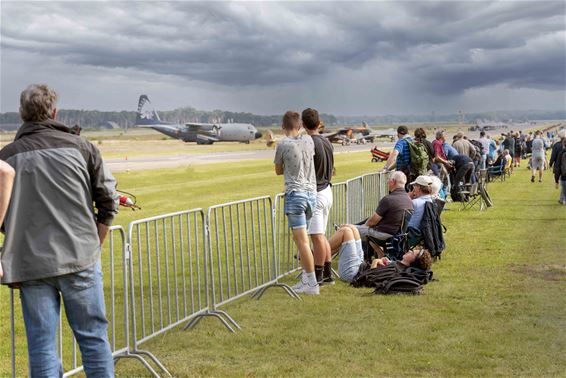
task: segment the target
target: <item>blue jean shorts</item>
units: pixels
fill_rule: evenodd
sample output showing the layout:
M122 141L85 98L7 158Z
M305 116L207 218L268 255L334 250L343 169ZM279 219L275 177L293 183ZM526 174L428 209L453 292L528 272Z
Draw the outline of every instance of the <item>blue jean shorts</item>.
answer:
M285 195L284 211L287 216L289 227L293 229L304 228L308 228L313 212L316 207L316 192L304 192L292 191Z

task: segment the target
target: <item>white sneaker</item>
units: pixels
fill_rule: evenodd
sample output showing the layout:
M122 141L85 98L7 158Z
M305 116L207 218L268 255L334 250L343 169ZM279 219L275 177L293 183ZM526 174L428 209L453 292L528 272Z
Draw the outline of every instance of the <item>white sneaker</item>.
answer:
M320 293L320 288L318 284L317 283L314 287L306 283L300 282L300 286L299 284L294 286L293 288L296 293L300 294L300 293L308 295L319 295Z
M296 291L296 290L301 288L304 286L302 285L307 285L307 283L302 281L299 281L299 282L292 286L291 288Z

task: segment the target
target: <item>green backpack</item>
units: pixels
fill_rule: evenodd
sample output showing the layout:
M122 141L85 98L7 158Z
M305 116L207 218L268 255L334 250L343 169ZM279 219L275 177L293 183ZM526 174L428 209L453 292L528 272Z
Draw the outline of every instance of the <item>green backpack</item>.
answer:
M407 141L410 153L410 170L411 174L417 176L422 175L426 175L428 170L429 156L425 145L421 142Z

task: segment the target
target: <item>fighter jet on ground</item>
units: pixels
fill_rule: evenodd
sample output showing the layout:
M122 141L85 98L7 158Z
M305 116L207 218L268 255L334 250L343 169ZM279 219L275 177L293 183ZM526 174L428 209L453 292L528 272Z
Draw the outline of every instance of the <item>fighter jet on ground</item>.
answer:
M259 139L262 135L253 125L245 123L185 123L184 125L167 122L161 120L157 112L151 107L151 103L147 95L141 95L139 99L136 120L136 127L151 128L170 137L188 142L195 142L198 144L212 144L215 142L224 141L248 143L252 140Z
M376 130L369 128L366 122L363 122L361 127L348 127L342 128L334 132L325 133L321 134L334 143L339 143L343 145L347 145L353 143L363 144L369 141L373 143L376 139L385 137L395 141L397 133L394 129Z

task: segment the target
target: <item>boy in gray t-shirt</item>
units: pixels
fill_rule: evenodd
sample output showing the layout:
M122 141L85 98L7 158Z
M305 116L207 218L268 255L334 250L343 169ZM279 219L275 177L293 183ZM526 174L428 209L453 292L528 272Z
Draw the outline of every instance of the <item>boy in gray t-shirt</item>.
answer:
M311 137L307 135L299 135L301 124L299 113L289 111L284 114L282 127L286 136L277 145L274 162L276 175L284 175L285 181L285 203L284 208L288 221L289 226L292 230L293 239L298 249L303 270L302 280L292 288L298 293L319 295L319 288L314 271L314 262L307 233L308 224L316 205L316 179L313 160L314 152L314 144Z

